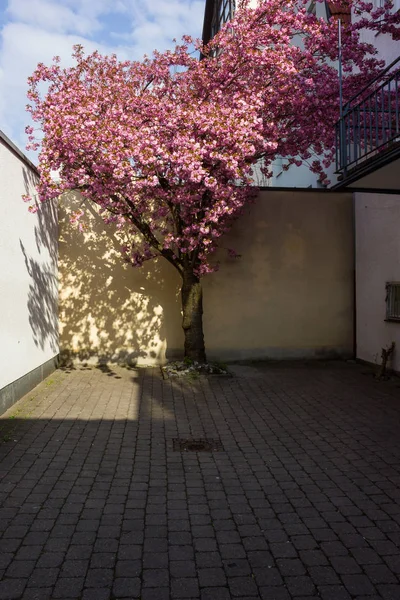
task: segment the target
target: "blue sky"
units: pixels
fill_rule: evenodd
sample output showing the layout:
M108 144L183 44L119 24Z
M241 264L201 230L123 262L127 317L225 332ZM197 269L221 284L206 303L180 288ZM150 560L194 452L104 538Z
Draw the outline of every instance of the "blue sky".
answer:
M29 116L25 111L27 86L26 81L38 62L49 63L54 55L59 55L65 65L71 64L72 45L81 43L88 52L96 49L105 54L114 52L121 58L139 59L146 53L150 55L153 49L163 50L173 45L172 38L180 39L183 34L190 34L197 38L201 36L205 0L0 0L0 128L24 151L26 141L24 130L29 121Z

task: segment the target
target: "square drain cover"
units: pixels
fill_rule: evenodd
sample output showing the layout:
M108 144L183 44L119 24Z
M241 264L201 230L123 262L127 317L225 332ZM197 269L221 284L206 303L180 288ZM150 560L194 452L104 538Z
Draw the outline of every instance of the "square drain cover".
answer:
M173 438L173 450L183 452L207 452L222 451L223 447L221 441L218 439L207 438L189 439Z

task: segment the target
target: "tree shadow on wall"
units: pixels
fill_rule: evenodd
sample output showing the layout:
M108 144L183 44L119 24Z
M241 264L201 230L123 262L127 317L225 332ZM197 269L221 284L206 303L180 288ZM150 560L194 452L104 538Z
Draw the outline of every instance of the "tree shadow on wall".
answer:
M178 355L183 345L179 296L179 276L171 266L162 259L145 262L141 268L135 268L123 262L120 250L124 235L109 225L105 224L92 205L88 205L78 194L68 193L61 199L59 207L59 223L60 229L59 250L60 306L61 347L64 363L69 364L76 358L83 360L93 359L101 363L110 362L122 362L134 365L138 363L150 364L164 362L168 348L168 357ZM83 222L85 228L83 232L69 222L71 213L83 206L84 210Z
M48 345L53 353L58 353L59 328L58 323L58 292L57 269L58 241L57 209L55 203L49 202L41 205L39 211L32 218L32 222L35 218L34 234L38 255L38 259L29 256L23 241L19 240L27 271L31 279L29 285L27 305L29 313L29 321L35 345L43 351ZM37 176L30 170L23 166L22 171L25 189L27 194L32 194L37 182Z

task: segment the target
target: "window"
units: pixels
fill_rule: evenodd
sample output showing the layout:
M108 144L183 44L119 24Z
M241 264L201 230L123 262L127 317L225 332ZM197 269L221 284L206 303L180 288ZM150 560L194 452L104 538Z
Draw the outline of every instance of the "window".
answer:
M386 320L395 321L400 321L400 282L387 282L386 285Z
M393 10L392 8L390 12L397 12L399 9L400 11L400 0L392 0L393 4ZM374 0L374 6L377 8L384 8L385 4L385 0Z
M343 3L340 5L335 2L326 1L325 3L327 15L327 19L333 18L336 20L340 19L344 23L351 23L351 8L349 4Z
M231 20L235 11L235 0L215 0L211 28L211 38L215 35L227 21Z

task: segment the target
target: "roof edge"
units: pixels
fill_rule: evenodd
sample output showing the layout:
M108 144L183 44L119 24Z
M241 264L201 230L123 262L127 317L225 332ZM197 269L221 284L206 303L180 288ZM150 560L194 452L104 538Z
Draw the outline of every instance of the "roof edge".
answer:
M25 155L4 133L0 128L0 140L27 166L34 171L36 175L40 176L38 169Z

